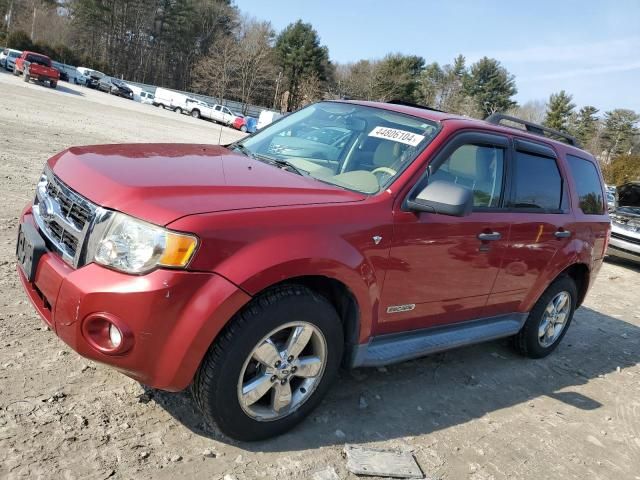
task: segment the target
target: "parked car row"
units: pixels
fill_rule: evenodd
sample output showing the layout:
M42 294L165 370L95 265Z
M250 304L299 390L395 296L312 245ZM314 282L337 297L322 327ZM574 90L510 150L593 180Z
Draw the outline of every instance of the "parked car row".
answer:
M171 110L177 113L186 114L196 118L208 120L248 133L252 133L266 126L281 116L278 112L266 110L262 111L258 119L233 112L228 106L217 104L211 104L183 93L160 87L156 88L155 94L136 86L129 85L122 80L108 76L101 72L87 67L72 67L59 62L53 62L46 56L33 52L25 52L31 56L35 56L41 60L25 78L25 81L34 80L47 81L52 88L56 87L58 80L71 81L76 84L147 104ZM23 53L22 51L6 48L0 54L0 66L19 75L24 71L21 67L16 71L16 61ZM48 66L51 70L45 73L41 67ZM50 71L55 70L57 74Z

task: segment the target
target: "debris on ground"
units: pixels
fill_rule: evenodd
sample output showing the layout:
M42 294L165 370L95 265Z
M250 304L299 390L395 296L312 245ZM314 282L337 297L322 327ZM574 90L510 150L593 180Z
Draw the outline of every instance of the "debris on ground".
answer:
M340 478L333 467L329 466L322 470L315 472L312 476L312 480L340 480Z
M394 450L390 450L370 448L365 448L358 446L346 445L344 450L347 460L347 469L351 472L357 475L377 476L395 478L412 478L423 479L424 475L416 461L412 453Z

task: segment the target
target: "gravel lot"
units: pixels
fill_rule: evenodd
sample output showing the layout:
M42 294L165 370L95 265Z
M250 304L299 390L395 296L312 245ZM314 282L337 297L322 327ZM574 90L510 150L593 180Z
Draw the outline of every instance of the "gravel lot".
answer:
M640 267L608 261L558 351L543 361L526 360L513 353L506 342L496 342L453 351L383 369L362 369L343 373L323 404L306 422L285 436L266 442L243 444L232 442L202 422L186 393L172 394L150 390L108 368L83 359L46 330L20 289L13 258L18 216L23 206L32 199L35 184L47 157L71 145L132 142L229 142L242 135L236 131L64 83L54 90L22 81L2 71L0 77L0 299L0 478L130 478L143 479L204 478L208 479L311 478L315 472L331 465L341 478L357 478L347 472L342 454L344 443L411 450L428 477L451 479L640 479Z

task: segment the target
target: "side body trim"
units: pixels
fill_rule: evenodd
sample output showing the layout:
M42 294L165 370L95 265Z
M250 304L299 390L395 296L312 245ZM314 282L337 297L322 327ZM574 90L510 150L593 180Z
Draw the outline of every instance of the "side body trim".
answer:
M509 314L469 321L457 324L384 335L372 337L368 343L358 345L354 348L350 363L351 368L380 366L404 361L455 348L514 335L519 332L528 317L528 313L513 313Z

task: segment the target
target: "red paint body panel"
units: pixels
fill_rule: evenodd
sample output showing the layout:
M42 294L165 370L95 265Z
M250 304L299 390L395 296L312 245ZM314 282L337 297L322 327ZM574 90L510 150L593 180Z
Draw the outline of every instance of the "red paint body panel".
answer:
M182 390L191 382L193 375L210 344L210 339L215 337L228 321L251 297L218 274L164 270L160 269L143 276L133 276L109 270L92 263L75 271L54 254L47 254L40 261L35 282L29 285L19 269L19 276L31 301L46 322L62 340L83 356L99 362L108 364L141 382L154 387L167 390ZM123 355L106 355L92 348L82 334L82 322L90 314L106 312L119 318L134 334L134 347ZM45 307L39 291L43 292L51 304L50 308ZM22 217L22 222L32 222L31 214Z
M104 207L121 211L153 223L164 225L182 216L211 212L318 203L334 203L364 199L363 195L325 184L311 178L298 176L242 155L231 152L223 147L207 145L154 144L133 144L74 147L55 156L49 162L55 174L76 191L95 203Z
M63 340L86 357L108 364L153 387L176 390L188 385L210 344L233 315L255 295L274 284L298 277L321 276L341 282L355 298L359 312L357 341L367 343L373 335L411 330L514 312L528 312L545 288L565 269L577 263L587 266L591 282L600 268L609 227L607 214L586 216L579 211L575 186L563 162L566 153L591 158L583 151L513 129L411 107L359 102L441 122L441 132L388 189L370 197L288 172L219 147L207 145L112 145L72 148L53 157L48 164L63 182L95 203L179 231L198 235L199 248L186 271L157 270L144 276L127 275L90 264L75 271L54 254L43 256L33 285L21 277L25 290L41 315ZM402 211L402 203L431 160L456 133L469 130L501 133L510 139L521 137L549 145L558 153L560 170L568 185L568 211L562 214L544 214L507 211L475 212L464 218ZM80 330L83 318L103 311L123 319L134 333L135 343L131 350L115 357L96 351L84 339ZM487 246L477 238L478 232L498 231L503 237ZM412 311L388 314L388 306L416 304ZM561 228L573 232L569 239L557 239L553 234ZM21 221L32 221L28 208Z

